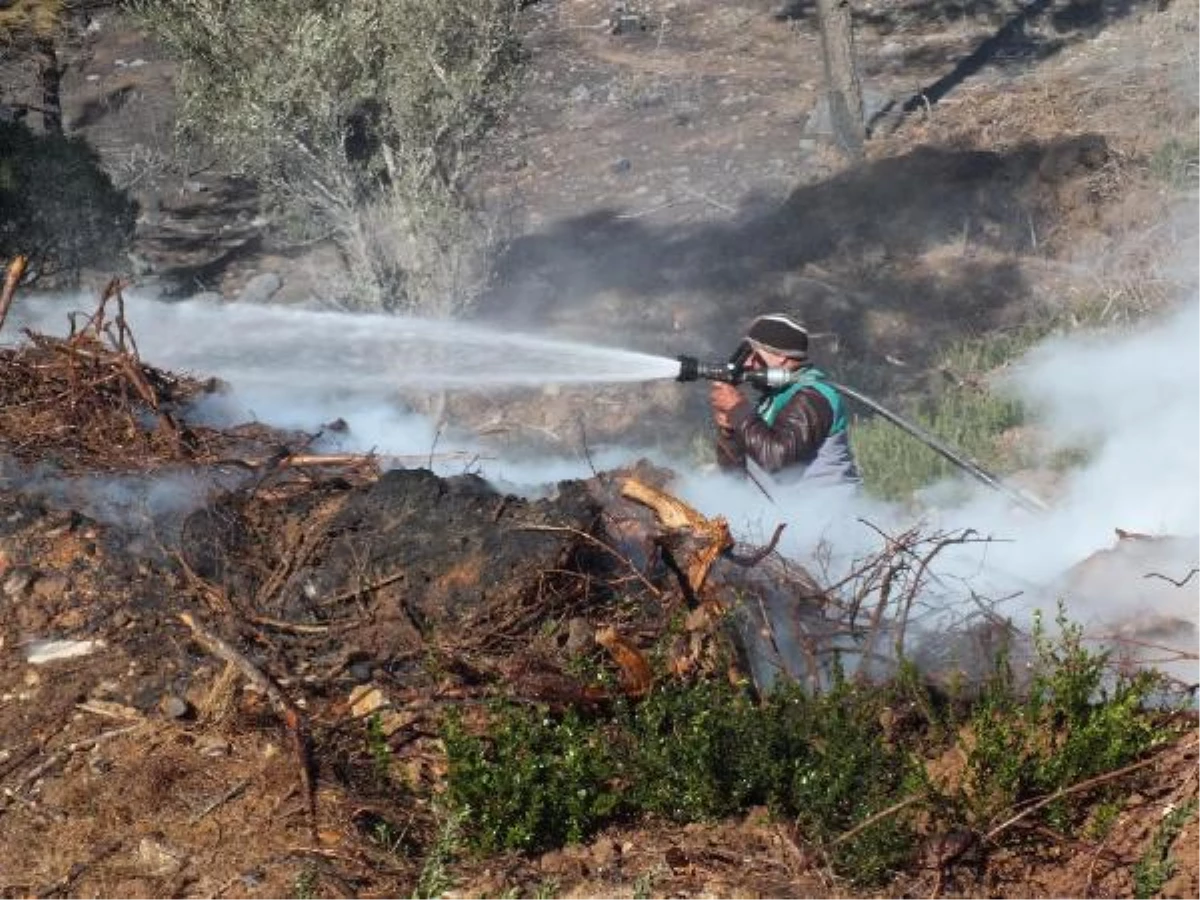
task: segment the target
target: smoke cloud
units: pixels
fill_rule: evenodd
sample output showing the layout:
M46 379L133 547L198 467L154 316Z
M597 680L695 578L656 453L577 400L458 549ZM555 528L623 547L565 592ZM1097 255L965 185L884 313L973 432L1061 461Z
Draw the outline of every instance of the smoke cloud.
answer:
M971 529L993 541L948 549L939 559L937 582L950 594L965 583L985 597L1010 598L998 611L1025 623L1034 608L1052 612L1058 600L1094 633L1137 633L1138 623L1154 625L1155 642L1196 653L1197 580L1175 587L1197 565L1200 510L1200 302L1195 297L1170 313L1133 331L1068 336L1044 342L1019 362L1000 386L1023 399L1047 440L1046 454L1069 448L1083 451L1085 463L1059 475L1050 512L1033 515L980 485L937 486L926 493L920 525L930 530ZM134 295L128 303L143 357L154 365L228 380L234 390L205 400L195 415L221 425L253 420L312 432L338 417L349 423L349 432L328 434L322 449L404 457L404 465L426 465L443 475L478 472L504 490L531 495L548 493L556 482L648 457L681 473L680 495L708 515L725 515L741 541L763 544L780 522L788 524L780 550L810 565L817 555L831 578L881 545L880 531L894 534L915 524L905 507L816 490L794 490L769 500L752 483L634 448L526 461L502 457L468 434L439 434L434 422L403 407L394 396L395 381L440 371L432 386L444 386L460 375L479 388L482 372L512 364L506 385L542 383L564 355L578 354L569 370L601 382L609 372L651 378L671 375L675 362L607 348L574 348L546 339L467 330L451 335L478 353L441 345L437 329L375 317L311 313L277 308L169 304ZM64 331L66 309L87 309L93 300L83 297L28 301L16 315L23 324L52 334ZM1122 543L1116 551L1116 529L1173 539ZM1197 681L1194 662L1174 669L1184 680ZM408 335L404 353L395 344L398 335ZM485 355L483 345L508 351Z

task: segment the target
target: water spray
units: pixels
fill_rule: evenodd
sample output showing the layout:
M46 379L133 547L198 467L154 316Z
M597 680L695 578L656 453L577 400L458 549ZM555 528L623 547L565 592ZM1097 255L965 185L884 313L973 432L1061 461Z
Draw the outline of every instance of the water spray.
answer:
M826 383L840 392L864 405L904 431L978 481L1003 494L1026 510L1033 512L1046 512L1050 507L1039 498L1009 485L968 457L952 448L943 441L861 392L846 385L827 379ZM780 368L746 368L747 354L741 349L726 363L705 362L686 355L677 357L680 367L676 380L682 382L706 380L736 385L746 383L763 390L783 388L796 383L805 377L805 371Z

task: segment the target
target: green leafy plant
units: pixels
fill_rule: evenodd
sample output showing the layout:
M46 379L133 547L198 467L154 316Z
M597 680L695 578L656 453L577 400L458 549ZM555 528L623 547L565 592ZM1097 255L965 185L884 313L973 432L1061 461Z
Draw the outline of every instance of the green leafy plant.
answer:
M837 873L860 885L881 885L911 861L919 831L932 819L982 833L1024 802L1053 798L1054 792L1129 763L1168 735L1147 705L1158 679L1149 674L1127 675L1111 672L1106 654L1089 649L1081 629L1060 613L1053 637L1038 619L1033 630L1027 680L1018 681L1007 652L1002 652L980 694L937 705L913 665L905 663L893 683L875 685L847 680L836 668L828 688L816 696L789 682L759 699L723 680L665 683L637 703L621 702L594 717L498 703L484 732L470 732L453 716L442 729L449 761L448 801L464 816L466 841L483 850L539 850L586 838L610 823L646 815L678 822L712 820L761 806L794 823L803 840L821 849ZM1103 788L1088 795L1066 795L1038 810L1041 820L1063 830L1084 825L1087 801L1116 802ZM934 786L922 760L961 740L966 762L960 784Z
M465 811L460 809L443 810L437 836L423 863L414 895L417 898L430 898L442 896L452 885L452 880L449 874L449 865L460 850L462 839Z
M1012 448L1001 442L1002 435L1025 422L1025 410L1017 399L995 391L989 383L990 376L999 367L1020 355L1047 333L1048 326L1032 327L987 338L962 341L947 347L934 366L946 375L946 381L930 394L900 405L897 411L917 425L989 468L1012 469L1019 461ZM858 418L852 427L852 440L869 491L888 500L909 497L914 491L957 472L949 462L887 421L876 417Z
M1147 710L1147 701L1160 681L1152 672L1114 673L1108 665L1108 653L1087 648L1081 626L1069 622L1060 607L1055 638L1048 635L1040 616L1034 618L1032 676L1026 691L1018 691L1009 661L1003 658L969 724L972 743L967 756L967 789L972 820L983 826L1021 802L1048 794L1132 761L1165 737ZM1073 798L1063 798L1046 806L1044 813L1053 826L1064 829L1077 823L1081 802Z
M558 718L543 710L509 706L494 709L495 723L487 737L470 734L456 718L447 721L443 734L449 760L449 798L456 807L469 815L475 844L485 851L512 849L533 850L557 846L582 839L613 814L621 802L612 780L618 771L602 730L585 723L574 710Z
M383 730L382 719L378 713L372 713L367 719L367 748L372 761L373 771L377 781L381 784L385 784L389 779L393 757L391 749Z
M1163 818L1144 853L1133 868L1134 896L1138 898L1149 898L1161 893L1166 882L1175 872L1176 864L1170 854L1170 848L1186 823L1197 812L1197 804L1194 800L1182 806L1169 810Z
M710 820L765 804L800 823L807 837L818 843L828 842L895 802L901 793L919 789L917 768L904 752L888 744L878 716L889 694L883 689L851 686L841 680L829 694L813 699L794 687L778 691L762 703L722 681L667 685L636 705L619 705L608 718L589 721L572 712L557 716L523 707L497 708L487 735L469 735L455 719L443 731L450 763L450 798L469 820L472 842L483 850L540 849L586 838L613 820L648 814L680 822ZM834 865L858 881L877 882L897 867L912 847L911 820L898 814L835 846Z

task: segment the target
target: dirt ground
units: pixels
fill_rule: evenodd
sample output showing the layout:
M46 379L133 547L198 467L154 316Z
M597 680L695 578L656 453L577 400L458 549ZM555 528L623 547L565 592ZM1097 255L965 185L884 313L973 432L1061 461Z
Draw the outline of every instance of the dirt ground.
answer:
M1194 243L1195 199L1163 177L1164 147L1195 135L1196 11L1193 3L1131 3L866 2L855 5L868 101L878 115L866 162L849 168L828 145L819 105L820 51L809 3L646 0L617 35L609 25L612 3L540 0L522 11L532 68L517 108L491 147L476 190L509 235L475 317L656 352L722 355L739 322L780 305L803 309L824 359L894 393L919 389L934 351L952 337L1017 326L1043 314L1154 307L1196 277L1177 251ZM497 558L485 535L463 531L471 555L412 567L427 602L407 608L394 584L370 603L315 565L306 529L338 522L349 498L371 498L376 476L351 469L265 481L255 503L184 523L198 496L218 484L246 490L263 471L207 465L222 455L266 463L301 438L276 434L208 435L186 465L159 467L151 482L121 480L108 463L120 440L81 450L73 441L90 419L50 423L38 442L4 417L0 485L0 896L412 896L423 876L439 875L450 896L854 896L786 827L757 810L741 820L683 827L649 822L541 856L439 859L434 786L444 774L422 701L513 673L455 671L445 685L413 684L420 625L438 610L479 602L480 560ZM67 128L95 144L111 174L142 204L130 276L186 295L212 289L232 299L254 273L279 272L284 303L319 294L331 250L276 245L248 187L197 158L180 159L172 140L171 64L116 14L100 8L72 46L64 84ZM1133 896L1133 872L1167 811L1198 796L1195 736L1161 749L1129 779L1115 827L1103 841L1048 834L947 871L916 865L880 893L892 896ZM586 530L596 510L581 492L570 505L537 507L431 481L414 493L470 519ZM390 746L413 791L387 794L372 778L362 719L380 697L400 715ZM295 729L274 695L210 649L179 613L230 626L218 631L271 675L306 723ZM386 523L409 541L355 561L346 537L334 568L370 579L431 543L399 512ZM558 429L581 395L566 391L506 401L504 420ZM1161 895L1198 896L1197 821L1193 815L1169 849L1177 864ZM612 409L611 434L628 433L630 396L601 391L588 401ZM562 542L532 542L517 549L529 564L553 570ZM79 655L34 663L45 639L76 640ZM242 563L234 573L202 553L206 534ZM166 427L141 450L148 460L173 453ZM677 408L677 393L637 395L645 410ZM297 747L308 741L318 760L311 795ZM450 411L475 422L488 412L453 397ZM131 436L116 400L109 435ZM525 583L531 570L513 564L503 575ZM505 596L505 616L520 615L520 601ZM186 527L190 553L171 553ZM9 78L4 100L23 89Z

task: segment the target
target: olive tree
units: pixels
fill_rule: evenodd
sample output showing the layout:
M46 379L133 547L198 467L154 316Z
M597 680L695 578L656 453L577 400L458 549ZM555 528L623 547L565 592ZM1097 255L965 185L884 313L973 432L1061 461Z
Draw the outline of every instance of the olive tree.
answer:
M333 237L354 280L357 305L445 314L464 301L461 279L480 229L463 189L483 136L502 113L511 94L521 58L515 28L516 0L240 0L135 0L140 17L178 61L179 127L185 140L208 143L230 166L254 179L300 237Z

